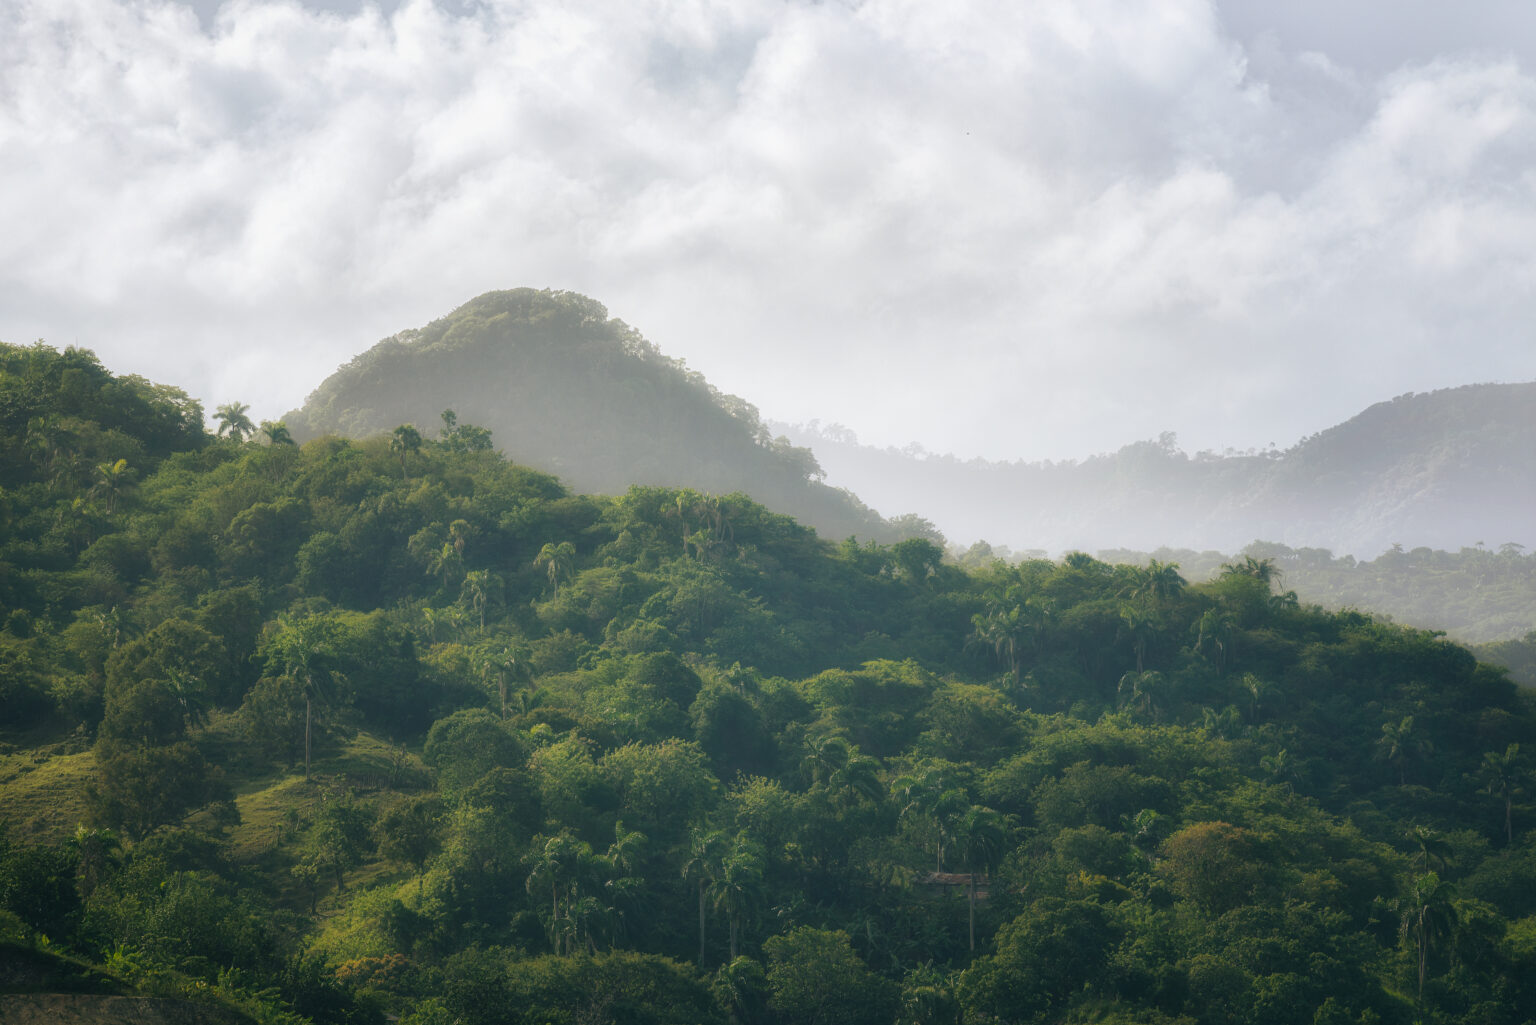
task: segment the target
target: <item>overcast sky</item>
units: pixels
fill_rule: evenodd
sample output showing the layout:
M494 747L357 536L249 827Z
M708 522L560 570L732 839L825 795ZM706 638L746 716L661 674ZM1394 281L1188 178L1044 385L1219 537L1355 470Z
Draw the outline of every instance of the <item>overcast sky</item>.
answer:
M206 404L245 400L259 420L295 407L334 367L391 333L428 322L482 291L525 285L580 290L773 420L842 422L866 441L1001 458L1079 457L1172 429L1187 449L1282 445L1399 393L1536 375L1536 4L1400 0L905 2L442 0L0 0L0 340L89 346L113 369L182 386Z

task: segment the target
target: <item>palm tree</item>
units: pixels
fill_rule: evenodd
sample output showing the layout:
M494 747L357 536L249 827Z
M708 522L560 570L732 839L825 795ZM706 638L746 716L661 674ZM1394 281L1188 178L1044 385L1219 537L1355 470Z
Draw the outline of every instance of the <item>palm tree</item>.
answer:
M1131 635L1136 662L1136 671L1138 675L1145 671L1145 656L1150 641L1156 634L1160 625L1160 620L1154 608L1141 602L1132 602L1121 606L1120 615Z
M900 819L926 821L933 828L935 836L935 872L943 871L943 857L947 841L952 832L952 824L960 817L967 805L966 797L952 773L941 766L932 766L898 778L891 783L892 794L901 802Z
M1275 690L1275 684L1252 673L1244 673L1241 682L1243 689L1248 695L1250 699L1250 722L1258 722L1258 710L1264 697Z
M402 479L408 479L406 458L408 454L419 452L422 446L422 438L418 430L412 424L403 424L394 429L390 442L390 450L398 454L402 470Z
M1242 576L1249 577L1262 581L1267 587L1282 576L1272 558L1256 558L1250 555L1245 555L1241 563L1230 563L1221 565L1222 576Z
M546 838L541 848L536 845L532 869L525 882L526 891L532 896L548 885L551 903L550 937L556 954L567 953L575 943L579 926L575 914L580 898L580 878L591 866L593 855L590 845L564 831L553 837ZM563 888L566 894L564 916L560 896Z
M1382 727L1382 736L1376 741L1377 757L1398 767L1400 785L1406 785L1406 765L1410 758L1423 753L1428 744L1413 733L1414 716L1405 716L1399 723L1387 722Z
M332 622L321 615L312 615L302 619L282 621L272 643L271 653L281 666L284 674L301 685L305 703L305 779L310 777L312 741L312 707L315 700L324 696L323 688L338 676L325 663L333 654L332 643L334 631Z
M1178 571L1178 563L1162 563L1153 558L1145 568L1131 568L1131 583L1123 591L1124 596L1136 600L1143 600L1155 604L1163 603L1181 594L1187 583Z
M683 878L696 884L698 896L699 951L698 962L702 969L706 952L706 897L719 873L726 847L726 838L723 831L696 825L690 832L688 859L684 863L681 870Z
M488 570L475 570L466 574L461 590L460 599L467 600L479 618L480 630L484 631L486 624L486 609L496 597L500 582L499 578Z
M508 684L511 679L523 680L529 676L529 650L521 645L506 645L496 649L483 650L478 660L483 682L489 683L489 679L494 673L497 683L497 695L499 699L502 717L506 718L508 701Z
M1518 764L1520 747L1518 743L1510 743L1502 754L1495 752L1484 753L1479 773L1486 793L1502 800L1504 807L1504 822L1506 830L1506 845L1512 844L1512 805L1514 797L1522 795L1523 790L1519 784L1521 775Z
M852 807L860 798L876 803L883 796L883 790L879 777L879 763L873 758L858 752L855 747L845 763L832 774L828 782L828 787L836 797L838 803L845 807Z
M97 465L97 482L91 490L92 497L104 497L106 502L106 512L110 515L114 513L118 501L133 489L135 472L129 466L126 459L119 459L114 463L105 463Z
M573 543L564 541L558 543L550 542L543 545L534 562L535 568L545 568L553 591L553 599L558 599L560 579L570 576L576 553Z
M741 921L747 911L755 901L761 888L765 858L761 846L743 834L738 834L730 849L720 861L718 873L710 888L715 908L726 912L729 924L729 942L730 960L734 961L738 954Z
M1434 872L1415 878L1410 894L1400 905L1402 910L1401 931L1403 936L1412 938L1417 953L1418 985L1418 1000L1422 1002L1428 961L1431 949L1453 934L1458 924L1458 917L1454 901L1454 888L1448 883L1442 882Z
M1410 864L1416 867L1422 865L1423 873L1427 874L1436 871L1436 865L1441 870L1449 869L1452 859L1452 847L1435 829L1416 824L1408 834L1416 849L1410 860Z
M970 879L968 891L970 951L975 951L975 909L978 875L995 864L1002 854L1006 840L1006 820L997 811L981 806L972 806L961 817L956 826L956 839L961 849Z
M88 828L81 823L66 844L77 858L77 873L81 894L87 900L104 878L108 870L116 866L121 845L116 835L109 829Z
M1035 624L1026 614L1026 600L1019 585L1013 584L1000 594L994 592L987 600L985 612L972 615L973 632L970 640L992 647L1001 663L1005 666L1015 688L1019 687L1021 675L1021 649L1024 637Z
M270 446L295 446L296 444L289 430L283 421L263 421L261 425L261 432L266 435Z
M463 566L463 560L458 549L450 542L444 542L438 550L430 556L426 571L427 575L440 575L442 579L442 587L446 589L455 573Z
M1212 608L1203 613L1197 625L1197 637L1194 649L1197 653L1210 657L1210 653L1214 653L1214 661L1218 670L1224 669L1229 651L1234 624L1232 616L1226 611Z
M248 416L249 405L238 402L230 402L217 407L215 417L219 424L216 434L221 437L228 435L237 443L243 443L247 436L254 435L256 428Z

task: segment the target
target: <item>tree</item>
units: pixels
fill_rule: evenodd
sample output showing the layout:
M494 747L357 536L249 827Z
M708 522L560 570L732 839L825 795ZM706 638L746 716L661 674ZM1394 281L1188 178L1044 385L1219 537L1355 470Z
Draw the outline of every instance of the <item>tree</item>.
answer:
M559 582L570 577L576 554L575 546L569 542L549 542L543 545L534 562L535 568L542 568L546 570L553 593L554 600L559 598Z
M327 663L335 656L334 646L336 631L334 622L326 616L313 615L280 622L267 647L268 661L279 667L281 672L299 685L304 703L304 751L305 779L310 776L312 745L313 703L326 697L339 676Z
M1483 791L1503 802L1506 845L1512 844L1512 808L1514 799L1524 793L1520 783L1523 776L1519 763L1520 747L1519 743L1510 743L1502 754L1497 752L1484 753L1478 776L1483 785Z
M109 744L97 745L97 772L86 789L93 820L111 828L122 830L131 840L139 841L157 827L179 821L190 811L214 800L233 800L233 796L217 767L209 765L198 750L185 740L167 745Z
M1155 606L1166 603L1182 593L1187 583L1178 571L1178 563L1163 563L1153 558L1145 568L1130 568L1131 582L1123 591L1124 595L1134 601L1145 601Z
M531 670L529 649L524 645L505 644L481 648L477 656L476 665L483 683L489 687L493 680L495 684L494 695L498 698L501 718L506 718L509 694L509 683L516 681L525 681L530 677Z
M461 710L439 720L432 726L423 748L423 760L437 772L439 789L450 802L457 802L475 784L495 768L521 766L526 758L522 745L499 718L483 708Z
M1229 656L1235 625L1233 618L1226 610L1214 608L1203 613L1197 624L1197 637L1194 651L1212 659L1218 669L1224 669Z
M113 830L101 828L89 828L82 823L78 825L74 834L65 844L76 860L78 887L82 898L88 900L96 889L118 865L121 843Z
M380 816L375 828L380 853L393 860L409 865L418 876L418 889L427 861L441 849L441 826L444 810L441 800L433 793L408 798L389 808Z
M484 631L486 624L486 609L499 598L500 579L490 571L484 569L471 571L466 574L461 589L460 599L467 602L478 616L480 629Z
M1241 562L1223 564L1221 568L1223 577L1248 577L1262 582L1267 590L1281 575L1272 558L1256 558L1251 555L1245 555Z
M1422 1002L1428 963L1432 950L1454 934L1458 920L1456 908L1453 901L1454 889L1450 884L1441 881L1437 874L1430 872L1415 879L1409 893L1401 905L1401 931L1403 936L1412 940L1417 958L1418 999Z
M1419 737L1414 731L1414 716L1409 715L1396 722L1386 722L1381 729L1381 736L1376 742L1376 757L1395 766L1399 774L1399 785L1406 785L1406 767L1409 761L1424 754L1428 749L1428 742Z
M743 833L739 833L721 859L718 872L710 887L714 906L727 914L730 932L729 946L731 962L738 956L738 944L743 916L757 901L763 880L764 854L762 847Z
M1002 594L989 597L985 611L972 616L973 631L971 638L975 641L992 647L1005 668L1015 689L1019 686L1021 673L1021 649L1030 625L1025 614L1025 601L1018 585L1012 585Z
M99 464L96 469L96 482L91 491L91 497L105 499L106 513L110 516L115 512L118 502L134 488L135 471L130 468L126 460L120 458L114 462Z
M697 887L699 941L698 964L702 968L706 953L706 913L707 895L720 871L720 866L727 848L727 840L724 831L697 824L690 830L688 856L680 869L684 880L693 882Z
M243 443L247 437L254 434L256 429L248 415L249 405L238 402L230 402L217 407L215 417L219 424L216 434L221 437L228 436L237 443Z
M63 939L80 907L80 899L75 887L76 861L68 847L38 846L10 847L0 835L0 909L15 915L27 926L30 938L35 942L38 933Z
M1000 814L989 808L973 805L960 817L955 826L957 843L963 856L970 879L968 887L969 927L969 945L971 952L975 951L975 913L978 875L994 866L1004 853L1006 838L1006 822Z
M348 797L327 801L307 831L302 845L304 861L321 874L329 873L334 876L338 892L345 888L345 872L361 863L363 857L372 850L374 818L371 810Z
M1138 600L1121 605L1120 616L1131 635L1136 664L1136 674L1144 674L1146 653L1150 643L1158 634L1162 626L1161 619L1156 609L1151 603L1144 600Z
M296 444L289 429L283 421L263 421L261 425L261 432L266 435L270 446L295 446Z
M766 973L771 992L770 1005L787 1025L885 1025L893 1019L898 1003L897 987L869 970L854 951L848 933L802 926L767 940L762 947L768 962Z
M403 424L394 429L390 442L390 450L398 455L402 471L402 479L408 479L407 470L407 455L421 451L422 438L418 430L412 424Z

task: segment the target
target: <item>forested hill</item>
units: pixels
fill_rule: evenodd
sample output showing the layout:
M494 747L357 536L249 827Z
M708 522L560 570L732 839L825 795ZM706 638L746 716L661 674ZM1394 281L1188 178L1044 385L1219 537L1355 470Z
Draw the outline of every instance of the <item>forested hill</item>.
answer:
M412 423L429 437L435 435L444 409L491 430L509 459L553 473L578 491L622 494L631 484L681 486L721 494L739 491L834 538L895 539L892 529L851 495L826 486L812 454L769 435L752 404L713 389L700 375L664 354L598 303L574 293L525 288L483 294L422 329L404 331L375 345L332 374L286 422L297 441L328 433L360 438Z
M0 1021L24 1020L7 992L44 985L211 1004L270 1025L745 1025L1527 1025L1536 1002L1536 707L1504 673L1437 635L1303 604L1276 585L1276 564L1250 555L1195 583L1167 562L1119 566L1088 556L964 566L927 540L834 543L744 497L655 487L590 497L502 457L474 425L398 447L391 437L293 439L226 406L214 437L185 393L108 373L89 352L0 346Z
M794 443L811 447L833 483L850 489L877 509L914 511L934 521L950 538L1053 551L1172 547L1234 551L1255 538L1369 558L1397 545L1455 550L1482 542L1493 548L1508 542L1536 546L1536 383L1478 385L1396 397L1285 449L1250 453L1183 453L1172 435L1131 444L1112 454L1061 463L1003 463L860 445L846 429L781 427Z

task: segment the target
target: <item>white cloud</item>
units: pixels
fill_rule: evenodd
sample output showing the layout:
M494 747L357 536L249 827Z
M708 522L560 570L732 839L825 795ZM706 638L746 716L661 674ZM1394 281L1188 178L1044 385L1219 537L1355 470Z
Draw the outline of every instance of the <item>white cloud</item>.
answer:
M1496 45L1426 55L1417 36L1397 64L1302 12L1267 28L1200 1L974 4L650 1L596 8L546 3L344 5L340 13L278 0L229 0L209 20L166 0L15 0L0 11L0 338L89 344L113 366L184 384L210 404L238 397L275 416L356 351L490 288L528 284L578 288L774 418L842 420L868 440L1006 457L1074 456L1176 428L1193 447L1286 443L1388 394L1484 379L1536 378L1536 349L1525 342L1532 309L1536 81Z

